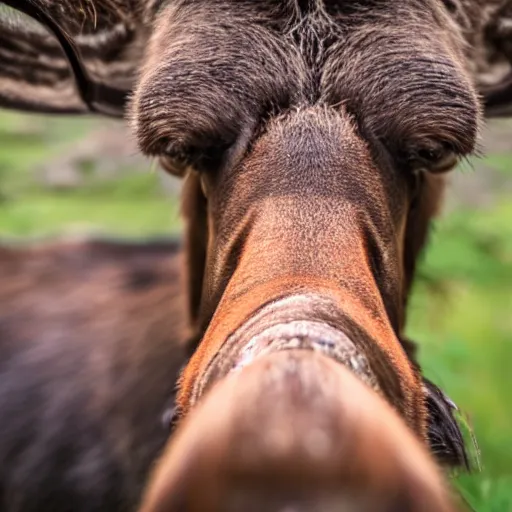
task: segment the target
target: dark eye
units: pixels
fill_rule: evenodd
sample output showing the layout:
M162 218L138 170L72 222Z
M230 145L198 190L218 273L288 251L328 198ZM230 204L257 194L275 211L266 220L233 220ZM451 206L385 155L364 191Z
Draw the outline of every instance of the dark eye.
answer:
M164 170L178 176L182 176L187 168L192 168L197 171L202 172L213 172L221 166L231 145L229 144L220 144L216 146L179 148L179 150L170 145L167 148L160 156L160 161Z
M459 156L455 150L448 144L434 141L431 141L420 146L410 149L406 156L407 163L412 170L417 171L425 170L434 173L441 173L449 171L456 166L459 160Z
M161 166L164 171L174 176L181 178L185 176L188 166L185 160L174 157L169 156L165 154L159 157L159 161Z

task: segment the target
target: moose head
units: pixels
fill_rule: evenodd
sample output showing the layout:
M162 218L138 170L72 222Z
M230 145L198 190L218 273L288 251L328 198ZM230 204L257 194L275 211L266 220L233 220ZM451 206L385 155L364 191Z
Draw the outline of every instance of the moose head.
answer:
M480 2L445 0L260 0L104 0L57 3L46 0L7 1L45 26L48 32L4 21L0 38L0 103L27 110L128 116L143 153L158 158L167 172L183 177L190 317L195 333L191 342L192 356L180 379L178 401L182 422L149 487L143 511L176 510L330 510L452 510L448 491L424 447L429 442L441 462L466 463L460 435L444 396L422 376L410 345L403 337L406 304L417 261L442 198L445 173L475 149L482 115L506 115L512 90L506 26L496 21L508 13L500 1L488 1L482 15Z

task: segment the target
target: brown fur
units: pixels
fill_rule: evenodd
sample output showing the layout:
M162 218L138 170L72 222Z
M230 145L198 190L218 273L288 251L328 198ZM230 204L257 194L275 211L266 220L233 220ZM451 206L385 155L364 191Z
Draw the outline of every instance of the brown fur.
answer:
M84 113L89 108L98 109L108 115L123 116L123 109L119 107L135 84L142 55L141 51L165 7L174 5L180 0L69 0L62 0L57 3L46 0L5 0L1 2L22 10L28 9L32 14L41 13L75 41L79 58L88 72L84 82L79 83L83 93L78 95L66 85L67 93L58 100L46 85L33 75L26 59L29 55L22 47L6 59L0 52L0 105L28 110ZM426 13L432 5L450 17L452 35L464 40L465 62L485 100L486 112L489 116L510 115L512 99L512 56L509 48L510 32L508 28L512 3L508 0L428 0ZM21 26L7 36L6 48L24 36L25 28ZM85 106L82 100L84 89L95 89L96 103ZM65 65L64 55L39 63L50 72L57 60ZM427 20L419 19L418 32L425 34L432 28ZM24 77L17 81L20 86L16 91L15 82L7 78L14 69ZM360 5L375 9L378 3L359 0L352 5ZM340 0L325 2L333 11L343 4ZM105 84L115 85L117 93L99 86L98 77ZM296 0L283 0L275 3L279 13L279 4L293 6ZM404 2L404 8L396 14L401 17L408 12L410 2ZM5 35L9 26L3 23L0 12L0 26ZM191 2L192 11L198 9L201 1ZM88 34L87 40L76 41L77 35ZM64 83L57 78L56 82L62 91ZM40 37L32 40L36 46L42 42ZM6 77L1 75L7 69Z
M442 191L442 179L426 177L416 190L413 163L426 151L444 148L462 157L474 148L479 121L479 104L463 59L463 39L452 32L449 17L432 2L390 2L356 10L348 4L312 2L298 3L232 3L220 0L206 3L173 2L157 23L132 103L134 127L143 151L173 159L180 170L188 165L201 181L207 203L208 233L199 247L208 246L197 326L207 331L180 380L179 407L185 417L213 385L231 372L247 339L229 343L266 304L295 294L327 300L328 306L311 305L310 309L288 313L290 318L307 318L330 324L346 334L368 358L382 393L423 441L428 437L427 395L415 362L408 358L399 341L404 319L404 306L415 266ZM188 451L177 442L167 455L176 465L188 459ZM212 475L211 494L212 502L222 477ZM184 485L177 474L174 486L166 487L172 495ZM222 31L214 16L222 12ZM188 231L196 236L202 229L191 226ZM159 510L158 499L146 510ZM300 408L287 419L295 423ZM188 260L202 263L202 256ZM430 31L420 30L427 21Z
M108 9L109 2L98 2L99 35L110 32L119 24L126 39L110 45L108 37L92 39L93 76L132 95L130 114L142 151L160 157L172 173L188 175L185 203L189 272L190 312L196 339L203 337L180 381L179 407L184 415L192 413L196 403L237 366L248 344L279 318L314 321L347 336L368 365L356 375L375 380L374 390L390 403L423 443L429 438L428 422L433 410L443 399L432 400L408 344L400 344L405 320L405 308L417 261L442 195L443 181L429 173L445 171L474 149L480 121L481 107L475 84L480 76L478 48L490 48L485 28L502 2L490 0L482 23L473 1L439 0L358 0L351 2L332 0L207 0L174 0L166 2L115 2L115 9ZM41 0L38 6L72 32L77 26L68 2L63 2L60 13ZM308 303L299 307L291 305L260 321L257 316L266 306L294 294L299 295ZM418 452L417 473L430 466L425 454ZM208 424L199 419L182 427L208 430ZM292 422L308 409L305 401L288 419ZM97 104L109 104L108 97L95 88ZM86 48L78 48L78 59L86 60ZM78 90L86 89L87 77L81 79ZM362 465L377 464L363 457ZM105 49L113 50L107 63ZM92 31L90 18L84 32ZM347 371L339 364L340 375Z
M389 320L399 329L404 287L407 283L405 271L392 266L401 260L400 251L405 238L393 240L393 236L405 236L408 208L400 209L399 190L406 203L409 191L406 181L396 183L392 169L380 176L370 162L365 145L360 143L347 117L328 114L324 109L305 110L285 116L271 123L262 137L253 146L249 157L236 169L227 168L213 179L206 179L212 239L208 241L209 252L199 325L209 325L203 340L182 377L180 403L183 412L187 412L198 398L195 389L208 368L227 358L228 367L231 355L222 351L223 341L265 304L286 294L315 292L330 299L340 313L336 317L328 310L322 318L338 326L362 347L379 375L382 392L421 437L427 435L427 412L424 392L419 375L404 355ZM369 192L378 209L358 210L358 204L371 204L364 197ZM323 172L324 182L308 178L306 164L314 177ZM311 198L306 204L299 198L304 187ZM366 188L358 184L370 179L373 186ZM314 240L314 259L309 252L310 240ZM284 199L280 199L280 187L286 184ZM357 175L350 166L351 162L358 162ZM281 159L277 148L281 148L288 160ZM358 329L346 322L346 317L357 323ZM237 180L232 179L230 172L236 172ZM239 202L245 205L244 210L238 209ZM219 198L215 190L223 190ZM295 173L297 181L289 179ZM320 168L312 162L321 162Z
M0 458L0 510L7 512L58 512L127 511L136 509L149 469L167 440L170 431L169 414L174 406L174 388L177 374L185 359L184 342L187 335L185 297L181 285L179 245L171 241L136 243L91 240L83 242L52 242L0 248Z

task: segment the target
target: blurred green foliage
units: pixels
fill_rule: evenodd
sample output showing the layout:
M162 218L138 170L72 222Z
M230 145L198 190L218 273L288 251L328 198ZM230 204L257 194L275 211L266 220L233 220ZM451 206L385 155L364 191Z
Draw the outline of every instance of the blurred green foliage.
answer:
M409 336L420 343L420 357L425 373L445 390L468 417L481 451L482 472L471 476L465 475L459 479L462 492L478 512L493 512L512 511L512 416L510 405L512 394L512 383L509 366L512 360L512 210L509 205L498 201L489 211L456 211L440 221L422 267L409 310ZM504 224L508 214L509 224Z
M460 476L457 480L462 493L477 512L497 512L512 511L512 383L509 367L512 363L512 203L507 189L499 186L493 191L491 204L477 207L457 206L439 219L432 235L431 244L422 264L409 311L409 336L420 343L420 358L426 374L442 387L459 406L473 427L481 452L482 471L477 474ZM139 236L176 233L180 228L177 199L163 195L156 175L147 164L147 172L123 173L116 178L99 183L91 179L78 189L52 190L39 184L36 169L41 163L55 157L72 142L97 126L98 120L43 118L0 113L0 237L28 237L80 230L91 232ZM503 180L512 180L512 139L509 152L493 153L474 164L475 172L497 172Z
M431 237L431 243L423 259L410 306L408 335L420 343L420 359L426 375L443 388L457 404L472 426L480 451L481 472L471 475L462 475L457 479L460 490L475 511L482 512L512 512L512 380L509 366L512 361L512 202L506 188L498 187L492 190L492 199L488 204L470 207L459 205L437 221ZM474 163L476 172L502 173L507 180L512 180L512 138L509 153L492 154Z
M62 189L43 186L39 172L42 163L54 160L59 166L58 157L63 150L68 151L72 143L84 136L100 124L97 120L82 118L71 119L22 115L6 112L0 112L0 237L48 236L77 231L98 234L113 234L138 236L174 233L180 228L177 200L164 196L157 175L148 161L147 168L133 172L131 168L111 179L95 180L91 168L100 163L93 160L81 170L84 183L79 187Z

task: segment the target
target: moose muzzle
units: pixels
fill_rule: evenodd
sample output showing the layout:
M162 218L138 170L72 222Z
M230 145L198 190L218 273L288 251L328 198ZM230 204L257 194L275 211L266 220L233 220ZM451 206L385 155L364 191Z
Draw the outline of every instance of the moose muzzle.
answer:
M402 315L404 235L410 197L408 178L396 170L385 153L369 147L346 112L312 107L275 119L236 163L202 179L207 203L208 242L200 312L207 330L181 378L178 402L184 419L148 490L142 511L238 512L243 511L410 511L453 510L443 481L426 450L426 409L421 377L407 357L397 337Z

